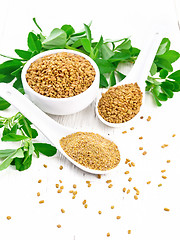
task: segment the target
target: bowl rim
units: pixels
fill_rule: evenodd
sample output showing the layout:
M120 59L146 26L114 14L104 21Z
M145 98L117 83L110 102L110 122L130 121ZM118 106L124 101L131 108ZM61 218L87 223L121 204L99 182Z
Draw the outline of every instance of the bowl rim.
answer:
M22 70L21 77L23 86L25 90L25 94L27 88L31 93L37 97L41 98L41 99L46 101L50 101L54 102L55 101L60 102L60 101L64 102L68 101L73 100L76 98L80 98L87 94L97 83L97 80L99 85L99 83L100 77L99 69L97 65L94 60L87 55L81 52L75 50L67 49L55 49L51 50L48 50L44 52L42 52L36 55L26 62ZM63 98L53 98L42 95L41 94L36 92L31 88L27 82L26 78L26 74L29 67L30 67L31 63L35 62L36 60L42 57L52 54L58 53L60 52L65 52L74 54L79 55L83 57L90 62L90 63L93 67L96 73L95 78L93 82L90 87L83 92L77 95L71 97ZM99 86L98 84L98 88Z

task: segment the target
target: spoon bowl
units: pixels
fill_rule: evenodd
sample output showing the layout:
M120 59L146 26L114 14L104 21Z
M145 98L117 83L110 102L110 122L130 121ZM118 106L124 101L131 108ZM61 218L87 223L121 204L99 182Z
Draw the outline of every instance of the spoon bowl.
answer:
M128 75L123 79L123 82L120 82L114 86L113 87L121 86L121 85L133 83L137 83L140 88L143 95L142 100L142 104L140 108L140 110L133 118L126 122L120 123L111 123L102 118L103 117L99 114L98 107L99 100L101 99L101 94L98 95L95 107L96 109L96 113L101 122L105 124L110 127L128 127L133 124L137 124L135 123L139 121L140 116L144 115L145 109L145 80L148 75L155 56L158 49L160 43L162 39L161 34L157 33L156 33L150 38L147 39L143 49L141 51L132 69Z
M2 83L0 83L0 96L17 108L20 112L36 126L49 140L69 161L82 170L93 174L105 174L110 172L118 168L119 164L116 167L109 170L102 171L100 170L96 170L85 167L74 160L65 153L60 144L60 139L78 131L61 125L51 118L41 110L35 105L26 97L14 88L8 84ZM112 141L109 137L105 136L102 137L104 137Z

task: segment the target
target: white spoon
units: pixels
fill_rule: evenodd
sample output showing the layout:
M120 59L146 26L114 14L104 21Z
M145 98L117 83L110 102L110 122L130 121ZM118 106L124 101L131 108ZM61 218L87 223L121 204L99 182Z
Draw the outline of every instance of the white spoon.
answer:
M17 108L20 112L36 126L50 141L68 160L79 168L87 172L94 174L103 174L108 173L113 170L116 168L114 168L106 171L96 170L85 167L77 162L71 158L65 153L61 147L59 142L62 137L65 137L70 134L77 132L73 129L65 127L59 124L47 115L42 111L27 98L10 85L5 83L0 83L0 96ZM108 137L104 137L106 138L110 140Z
M137 82L143 94L142 103L139 113L129 121L121 123L111 123L107 121L102 118L98 111L98 103L101 97L101 94L98 96L96 104L96 113L99 119L105 124L111 127L126 127L133 124L136 124L136 121L139 121L139 117L143 115L145 102L145 81L147 77L149 72L155 56L159 46L162 39L162 35L158 33L155 33L150 39L146 40L145 46L144 47L141 51L132 69L122 82L120 82L114 86L112 87L115 87L126 84L135 83Z

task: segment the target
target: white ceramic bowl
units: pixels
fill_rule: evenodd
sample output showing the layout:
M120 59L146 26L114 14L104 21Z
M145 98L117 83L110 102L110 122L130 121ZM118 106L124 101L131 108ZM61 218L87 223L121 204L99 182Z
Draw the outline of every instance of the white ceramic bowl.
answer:
M28 61L27 62L24 66L23 70L22 71L22 82L25 92L28 96L31 101L46 113L57 115L67 115L75 113L80 111L87 107L90 103L91 104L96 97L98 92L99 86L99 81L100 77L99 70L96 64L91 58L84 54L76 51L64 49L54 49L56 50L52 50L46 51L35 56ZM85 91L78 95L72 97L66 98L52 98L44 96L34 91L28 84L26 80L26 75L27 71L31 64L31 63L40 58L47 55L53 54L59 52L66 52L71 53L82 56L83 57L89 61L94 68L96 73L95 79L91 86Z

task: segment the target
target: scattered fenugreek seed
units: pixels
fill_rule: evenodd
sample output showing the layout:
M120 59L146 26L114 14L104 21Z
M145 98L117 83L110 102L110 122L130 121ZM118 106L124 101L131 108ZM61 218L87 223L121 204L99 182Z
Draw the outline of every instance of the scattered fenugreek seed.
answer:
M62 164L59 168L61 171L63 168Z
M82 204L85 205L86 204L86 200L83 200Z
M130 193L130 189L128 189L126 193L129 194Z
M57 192L57 193L61 193L62 191L62 189L58 189Z
M37 196L40 196L40 192L37 192Z
M161 170L162 173L166 172L166 170Z
M64 213L65 213L65 211L62 207L61 212Z
M165 179L168 177L163 175L162 178Z
M124 192L126 192L126 188L124 186L123 191Z
M54 185L57 187L55 188L59 188L59 184Z
M147 151L145 151L141 154L144 155L148 154L147 153Z
M171 161L172 160L167 160L167 163L170 163Z
M99 173L97 176L98 179L101 179L101 175Z
M152 181L148 181L147 184L150 184L151 182Z
M106 183L111 183L113 181L111 180L107 180Z
M172 137L175 137L176 135L177 134L173 134Z
M110 235L109 231L107 234L107 237L111 236Z
M139 150L143 150L143 147L139 147Z
M122 134L126 134L127 132L128 131L123 131Z
M109 184L108 187L108 188L112 188L113 186L113 184Z
M9 220L11 219L11 216L8 216L6 217L8 221Z
M163 148L168 147L168 144L164 144L160 147Z
M132 177L131 176L128 180L130 183L132 181Z
M131 127L130 130L134 130L134 127Z
M147 121L150 121L151 120L151 116L148 116Z
M44 203L44 200L40 200L39 203L40 204Z
M129 171L125 171L124 174L129 174Z
M111 209L114 209L114 205L113 206L112 204Z
M142 137L141 135L139 138L140 140L144 138Z
M116 216L116 219L120 219L122 217L120 216Z
M41 183L43 181L40 179L39 178L38 183Z
M131 230L128 230L128 234L131 234Z
M133 162L131 162L131 166L135 167L135 163Z
M57 224L57 228L61 228L61 225L59 224Z
M98 214L102 214L102 211L98 211Z
M89 206L86 204L83 206L86 208Z
M164 208L164 211L170 211L170 209L168 208Z
M138 200L138 196L136 195L134 195L134 199L137 200Z
M161 187L162 185L163 184L158 184L158 187Z
M43 164L44 168L47 168L47 165L45 164Z

